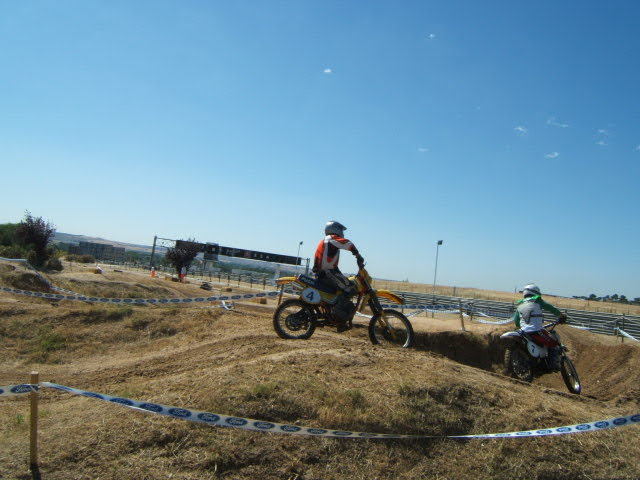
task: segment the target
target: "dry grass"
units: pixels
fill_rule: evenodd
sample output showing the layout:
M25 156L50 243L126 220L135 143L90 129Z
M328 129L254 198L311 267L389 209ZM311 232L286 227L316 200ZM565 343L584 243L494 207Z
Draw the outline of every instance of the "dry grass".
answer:
M271 328L272 300L267 306L248 302L234 311L192 305L123 307L47 301L1 294L0 299L0 356L3 360L0 386L25 381L30 370L39 370L41 379L103 393L226 414L318 427L378 432L441 435L496 432L590 421L639 411L640 349L566 327L563 331L584 383L584 396L567 395L557 375L539 378L531 386L501 376L494 330L487 329L461 333L418 327L418 346L408 351L375 347L369 343L362 323L345 335L319 329L309 341L280 340ZM75 479L385 479L640 479L638 426L563 437L463 441L440 438L408 441L305 438L203 426L134 411L103 402L45 389L41 394L40 473L46 480ZM0 399L0 479L31 479L28 469L28 404L24 397ZM101 275L105 285L79 271L57 277L82 293L91 288L101 295L130 284L157 294L156 288L171 288L167 296L200 295L198 285L176 284L126 273ZM15 271L0 275L3 282Z

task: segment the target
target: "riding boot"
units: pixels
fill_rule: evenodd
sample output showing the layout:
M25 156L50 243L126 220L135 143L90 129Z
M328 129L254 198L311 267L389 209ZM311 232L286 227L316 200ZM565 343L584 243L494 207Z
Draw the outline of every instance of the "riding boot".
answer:
M341 319L337 319L337 332L339 333L343 332L352 328L349 321L353 313L354 306L350 299L353 293L349 291L344 291L336 298L335 307L343 313L345 318Z

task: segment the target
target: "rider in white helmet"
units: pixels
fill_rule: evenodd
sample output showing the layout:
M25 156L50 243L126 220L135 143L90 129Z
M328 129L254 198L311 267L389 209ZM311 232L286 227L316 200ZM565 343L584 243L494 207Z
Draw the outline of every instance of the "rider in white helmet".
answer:
M559 356L557 351L558 343L543 327L543 310L547 311L557 316L561 323L566 321L566 315L559 310L554 306L544 301L541 297L541 293L539 287L534 284L528 284L523 289L523 299L519 300L513 319L516 326L524 332L538 344L549 347L549 351L559 360Z
M338 307L346 310L354 305L349 301L349 297L354 294L354 289L351 283L342 273L338 267L340 250L348 250L355 256L359 267L364 266L364 260L353 243L344 237L345 226L336 221L328 221L324 228L325 236L319 243L315 253L313 271L317 275L319 279L331 284L343 292L335 302ZM338 326L338 331L344 331L346 328L346 323ZM344 312L345 317L349 317L349 312Z

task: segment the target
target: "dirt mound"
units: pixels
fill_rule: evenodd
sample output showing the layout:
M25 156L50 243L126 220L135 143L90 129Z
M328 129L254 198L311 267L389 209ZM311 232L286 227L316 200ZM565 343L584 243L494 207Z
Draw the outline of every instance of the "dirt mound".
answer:
M42 292L50 292L50 283L42 276L36 272L28 271L20 267L15 267L11 265L4 264L0 264L0 279L4 285L23 290Z

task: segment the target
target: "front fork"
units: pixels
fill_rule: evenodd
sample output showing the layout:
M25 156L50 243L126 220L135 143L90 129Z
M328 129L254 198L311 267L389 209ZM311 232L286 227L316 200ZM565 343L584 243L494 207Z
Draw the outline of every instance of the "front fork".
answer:
M384 309L382 307L377 296L371 288L367 293L369 299L368 303L374 315L379 315L380 321L383 328L386 328L393 339L395 341L397 337L396 331L390 323L386 321Z

